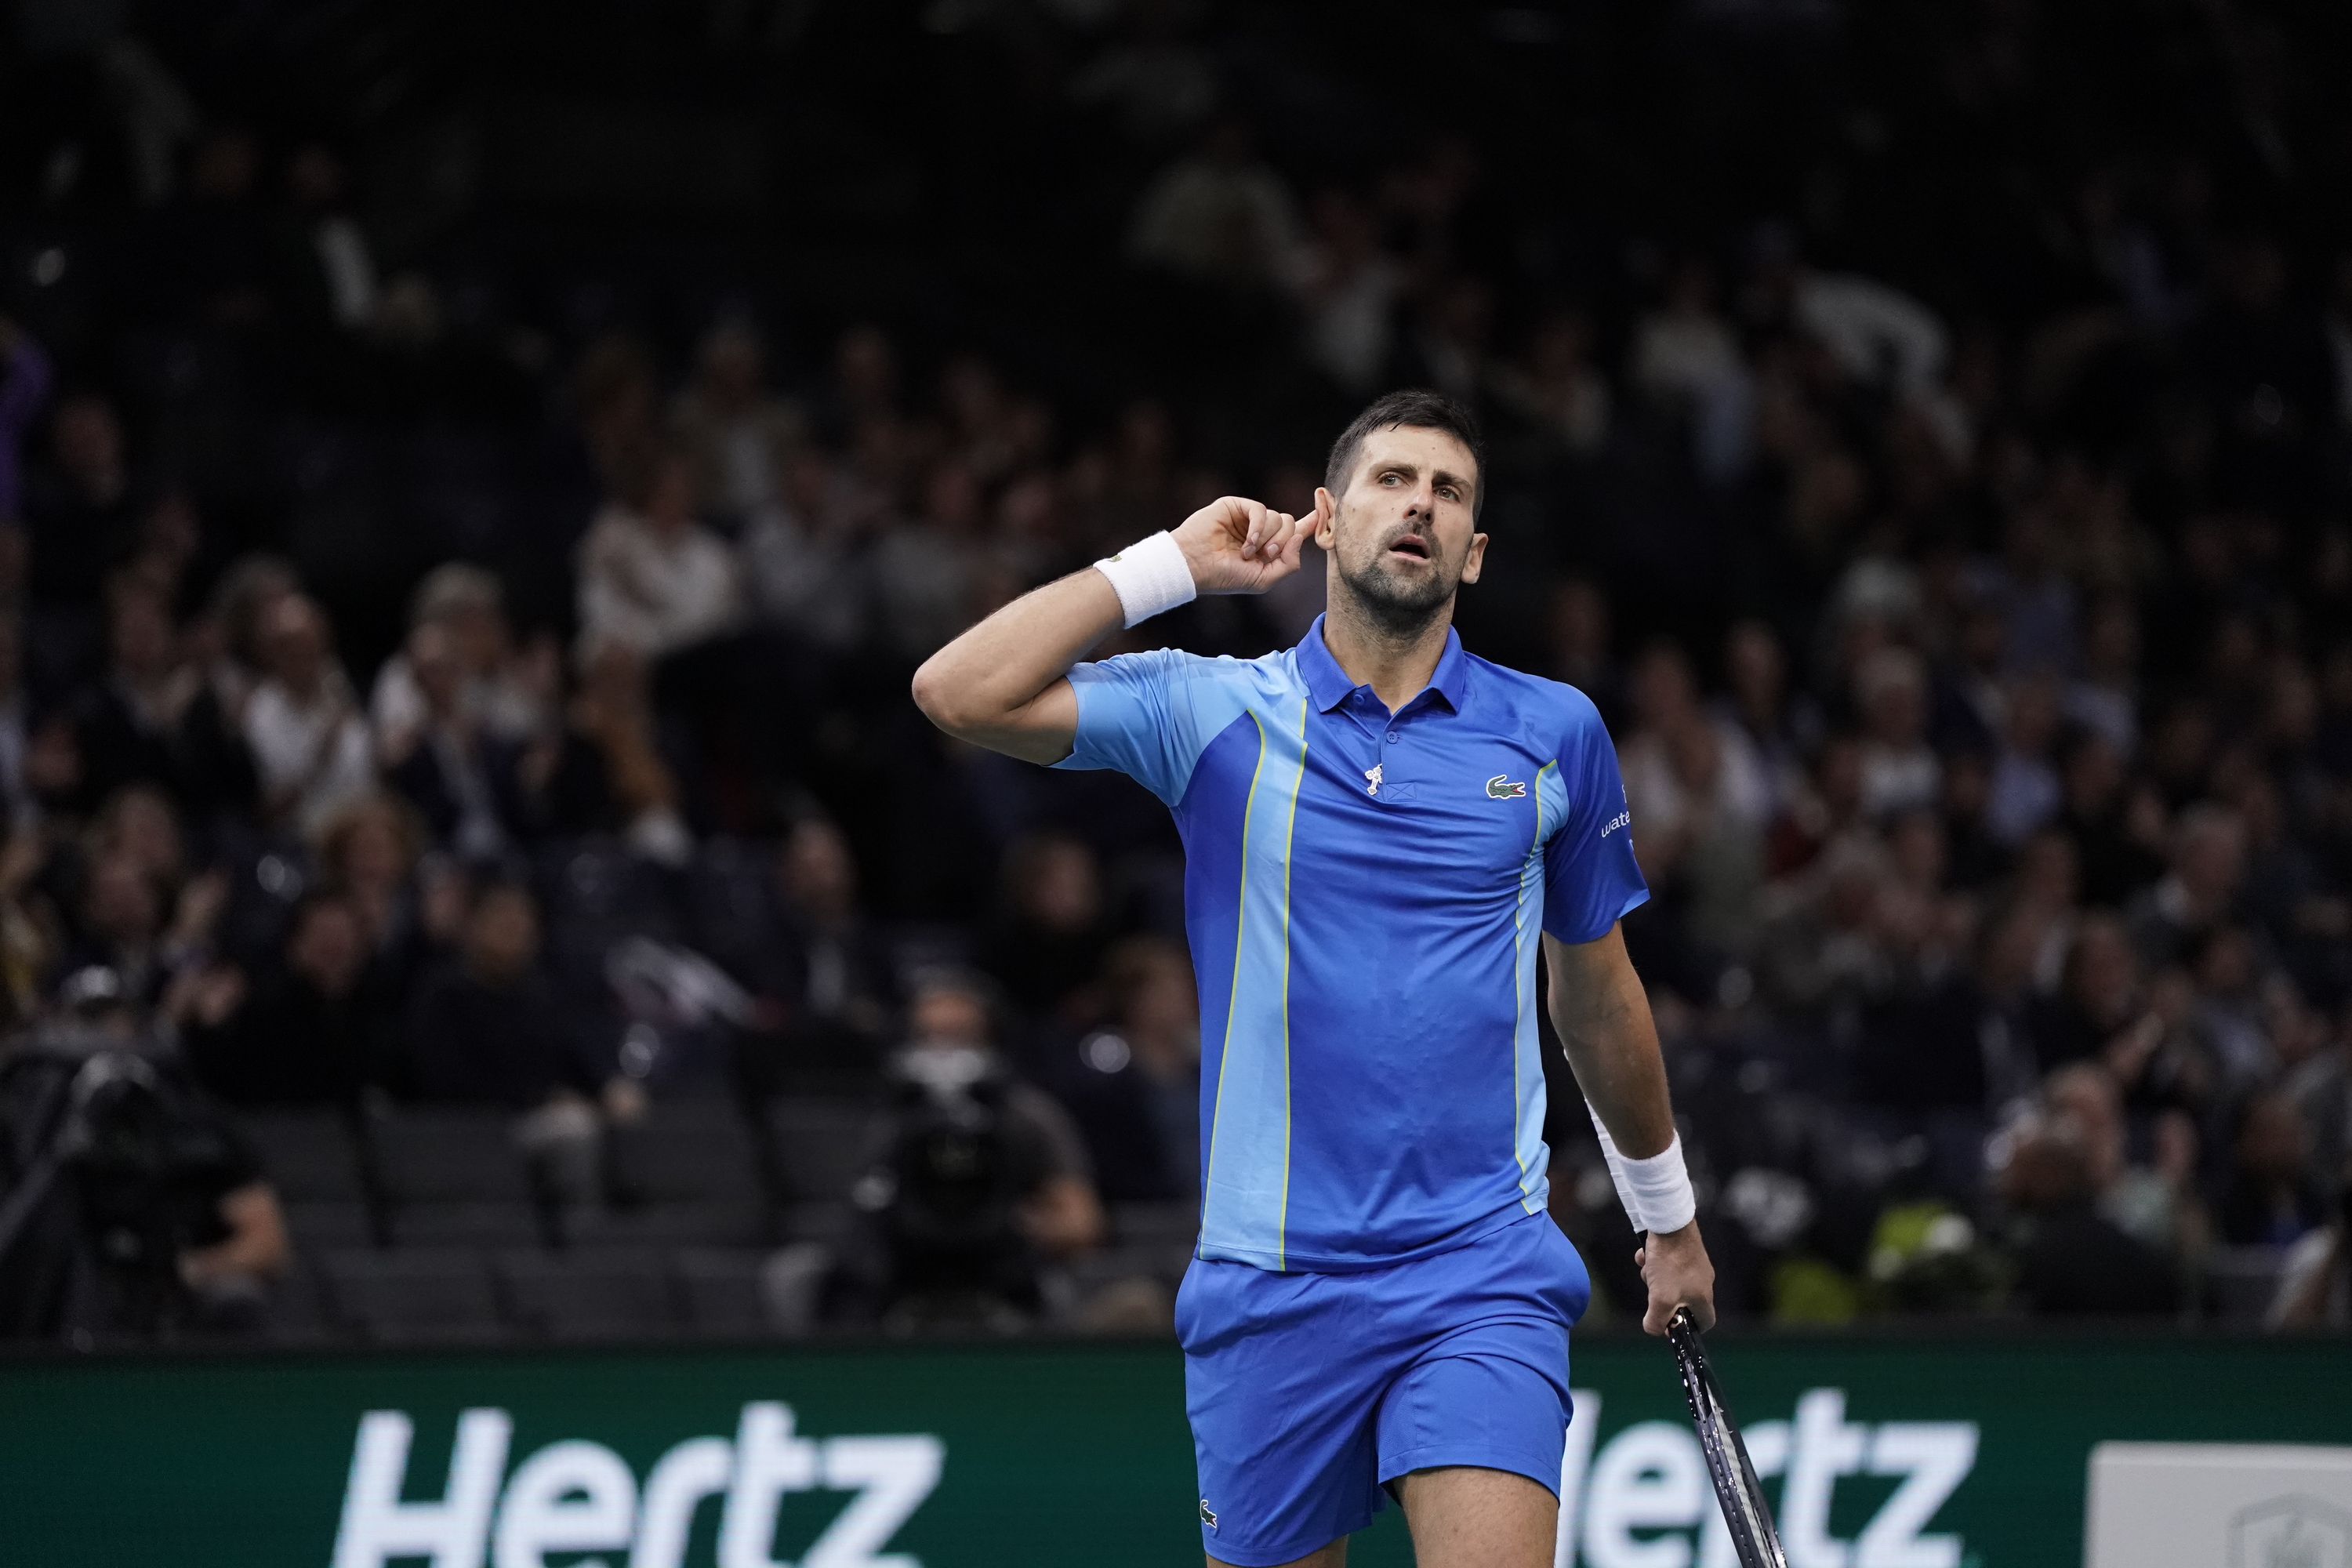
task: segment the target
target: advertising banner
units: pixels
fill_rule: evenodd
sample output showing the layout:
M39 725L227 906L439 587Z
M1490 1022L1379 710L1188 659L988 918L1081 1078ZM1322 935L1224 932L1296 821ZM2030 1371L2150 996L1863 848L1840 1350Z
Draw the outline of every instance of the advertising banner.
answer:
M0 1372L0 1563L196 1568L1176 1568L1202 1561L1180 1353L1170 1344L1035 1343L23 1360ZM1984 1336L1948 1338L1716 1338L1717 1364L1777 1507L1792 1568L2074 1568L2083 1563L2086 1479L2099 1444L2352 1444L2352 1347L2339 1342ZM1731 1568L1668 1351L1657 1341L1592 1336L1574 1350L1579 1410L1564 1458L1560 1568ZM1356 1542L1355 1568L1411 1562L1393 1510Z

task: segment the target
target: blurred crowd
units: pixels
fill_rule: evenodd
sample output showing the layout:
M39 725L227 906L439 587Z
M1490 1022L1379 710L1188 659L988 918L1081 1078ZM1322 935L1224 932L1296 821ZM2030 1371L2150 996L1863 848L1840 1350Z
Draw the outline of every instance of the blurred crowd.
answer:
M1059 1257L1097 1242L1105 1202L1181 1201L1197 1190L1199 1050L1174 838L1157 804L1120 779L1045 773L945 743L906 700L911 668L978 615L1234 489L1305 511L1329 433L1381 388L1428 384L1477 407L1493 437L1485 507L1497 571L1463 604L1470 646L1585 689L1616 735L1650 903L1625 926L1663 1028L1729 1312L1794 1323L1921 1310L2343 1322L2352 1163L2352 258L2230 195L2218 155L2074 160L2004 246L2003 289L1948 305L1924 281L1816 261L1799 226L1722 215L1669 236L1611 235L1597 271L1536 268L1545 228L1474 139L1439 136L1356 178L1290 173L1259 146L1197 40L1151 9L1069 79L1064 124L1113 127L1132 164L1114 255L1150 352L1114 396L1072 390L995 351L1003 325L847 320L823 300L714 295L685 332L609 320L553 329L463 263L382 256L335 146L194 114L116 195L86 195L18 294L72 286L73 311L0 316L0 1005L21 1034L103 1012L231 1107L441 1101L622 1126L666 1096L875 1096L955 1055L1021 1087L1030 1235ZM1553 1205L1618 1311L1634 1302L1631 1242L1563 1069L1555 1076ZM1249 656L1297 641L1320 609L1322 561L1262 600L1203 600L1114 643Z

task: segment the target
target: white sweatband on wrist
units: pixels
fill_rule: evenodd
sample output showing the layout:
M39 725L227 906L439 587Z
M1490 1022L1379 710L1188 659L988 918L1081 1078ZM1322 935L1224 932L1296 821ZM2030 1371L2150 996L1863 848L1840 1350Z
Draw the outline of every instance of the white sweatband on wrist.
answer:
M1181 549L1170 531L1162 531L1093 564L1109 580L1121 604L1127 627L1131 627L1152 616L1194 600L1198 590Z
M1680 1230L1696 1217L1696 1201L1677 1133L1664 1152L1641 1160L1624 1157L1598 1115L1588 1106L1612 1178L1635 1231L1660 1234Z

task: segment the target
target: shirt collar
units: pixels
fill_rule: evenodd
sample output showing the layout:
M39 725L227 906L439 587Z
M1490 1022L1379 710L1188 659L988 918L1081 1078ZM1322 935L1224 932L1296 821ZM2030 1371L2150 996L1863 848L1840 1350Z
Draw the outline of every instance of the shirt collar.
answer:
M1296 658L1318 710L1328 712L1339 705L1357 688L1331 654L1324 637L1325 616L1318 615L1296 650ZM1425 689L1436 692L1457 714L1462 709L1466 689L1467 658L1456 630L1448 626L1444 648Z

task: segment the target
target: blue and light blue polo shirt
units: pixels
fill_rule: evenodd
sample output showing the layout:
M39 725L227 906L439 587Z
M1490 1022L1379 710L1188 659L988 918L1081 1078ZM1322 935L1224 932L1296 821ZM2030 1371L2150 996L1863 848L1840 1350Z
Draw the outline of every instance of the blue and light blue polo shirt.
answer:
M1329 653L1319 617L1297 647L1246 662L1159 649L1074 668L1079 718L1068 768L1112 768L1134 777L1171 807L1187 851L1187 925L1199 983L1202 1047L1202 1256L1279 1270L1340 1271L1384 1266L1453 1248L1546 1205L1545 1091L1536 1016L1539 931L1574 944L1597 939L1648 895L1631 847L1624 793L1612 744L1591 702L1577 689L1470 657L1452 631L1429 686L1393 715L1368 686L1353 685Z

